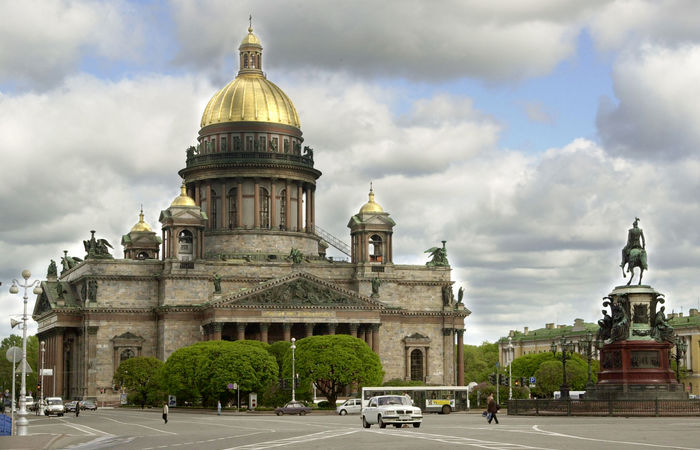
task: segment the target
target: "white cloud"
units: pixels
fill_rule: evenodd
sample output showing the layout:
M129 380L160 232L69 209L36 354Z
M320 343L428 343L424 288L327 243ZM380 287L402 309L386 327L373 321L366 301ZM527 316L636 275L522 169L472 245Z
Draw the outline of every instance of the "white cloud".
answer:
M602 102L598 114L597 123L602 140L611 152L631 158L674 159L697 155L697 149L700 145L700 129L696 126L700 119L700 92L697 88L697 81L700 77L700 43L672 48L649 45L642 46L638 51L627 53L616 62L613 76L616 96L620 104L613 104L608 100Z
M0 27L0 42L4 43L0 48L0 82L7 82L26 88L40 87L44 88L52 86L77 69L87 55L108 59L125 60L136 58L142 37L141 23L137 14L131 14L126 4L122 2L86 2L63 0L47 2L34 0L2 2L3 21Z

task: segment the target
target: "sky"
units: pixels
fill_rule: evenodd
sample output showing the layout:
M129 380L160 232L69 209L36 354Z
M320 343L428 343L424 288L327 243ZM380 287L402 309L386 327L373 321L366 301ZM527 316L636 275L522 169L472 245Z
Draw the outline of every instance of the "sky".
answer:
M394 263L423 265L428 259L424 251L446 240L455 288L465 287L465 304L473 312L465 321L467 344L493 341L515 329L544 327L545 323L572 324L577 317L592 323L600 318L602 297L624 282L619 264L628 229L637 216L646 237L649 265L643 281L666 295L668 311L685 312L700 305L700 199L700 26L700 3L693 0L522 0L517 2L485 0L291 1L0 1L0 148L3 171L0 199L0 338L11 334L9 321L22 315L22 295L9 295L10 282L28 268L36 279L44 279L50 258L59 262L63 249L80 258L90 229L116 247L115 257L123 257L119 239L135 224L142 204L147 222L157 228L159 214L178 194L186 147L195 144L201 115L211 95L237 75L237 47L247 32L249 15L262 43L266 76L286 92L297 107L306 144L314 148L316 168L324 172L317 185L316 217L318 225L349 243L348 220L365 202L372 181L377 201L394 218Z

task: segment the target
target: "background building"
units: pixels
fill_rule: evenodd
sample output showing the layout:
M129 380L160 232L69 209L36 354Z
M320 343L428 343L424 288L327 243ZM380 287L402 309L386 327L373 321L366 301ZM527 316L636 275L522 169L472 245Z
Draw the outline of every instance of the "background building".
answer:
M422 380L432 384L463 384L463 351L455 352L455 345L463 343L464 321L470 312L454 298L444 245L433 249L433 263L420 266L393 263L393 220L375 200L371 187L368 201L349 219L350 247L315 225L316 181L322 173L314 167L313 149L305 146L296 109L284 92L265 77L261 41L250 30L239 47L239 75L213 96L203 112L197 147L187 148L180 193L160 215L160 236L141 217L121 240L125 259L112 259L106 242L93 236L84 242L87 256L81 260L64 254L61 274L50 269L32 316L39 324L39 338L47 342L46 367L55 367L56 394L66 398L95 397L103 391L106 402L118 398L111 379L121 361L136 356L154 356L164 361L176 349L203 340L253 339L270 342L321 334L345 333L364 339L381 358L387 378ZM325 256L330 243L348 254L350 261L339 261Z

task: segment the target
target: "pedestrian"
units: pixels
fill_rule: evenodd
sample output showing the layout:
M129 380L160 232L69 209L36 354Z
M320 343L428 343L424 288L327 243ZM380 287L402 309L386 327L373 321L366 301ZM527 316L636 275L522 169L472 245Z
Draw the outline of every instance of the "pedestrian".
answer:
M497 418L497 413L500 407L493 398L492 392L488 397L487 408L487 418L489 425L493 419L495 420L496 424L500 424Z
M164 402L163 405L163 411L162 416L165 424L167 424L168 420L168 406L166 402Z
M80 402L78 401L76 401L75 406L75 417L78 418L80 413Z
M220 401L218 401L217 404L217 415L221 416L221 412L222 406Z

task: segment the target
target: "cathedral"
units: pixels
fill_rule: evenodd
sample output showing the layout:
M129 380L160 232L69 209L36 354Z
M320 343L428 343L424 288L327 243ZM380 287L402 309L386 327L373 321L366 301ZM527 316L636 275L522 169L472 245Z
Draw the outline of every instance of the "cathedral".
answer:
M53 377L45 377L45 386L55 385L55 395L68 399L92 398L111 403L120 399L111 378L122 360L137 356L153 356L165 361L176 349L205 340L258 340L269 343L308 336L345 333L364 340L379 356L387 379L420 380L433 385L464 385L462 345L465 319L470 313L461 298L455 299L445 245L434 247L426 265L397 265L393 259L393 220L377 201L371 187L367 201L355 214L349 212L349 245L315 225L316 181L322 174L314 165L313 149L304 145L298 114L290 98L265 76L261 42L250 27L239 47L239 74L212 97L203 112L197 146L186 149L180 192L160 214L160 232L155 232L140 213L138 222L121 239L124 259L113 258L108 241L91 236L84 244L87 256L78 258L64 253L59 267L52 261L33 312L40 340L46 342L46 367L55 369ZM345 261L325 255L330 244L349 256Z

